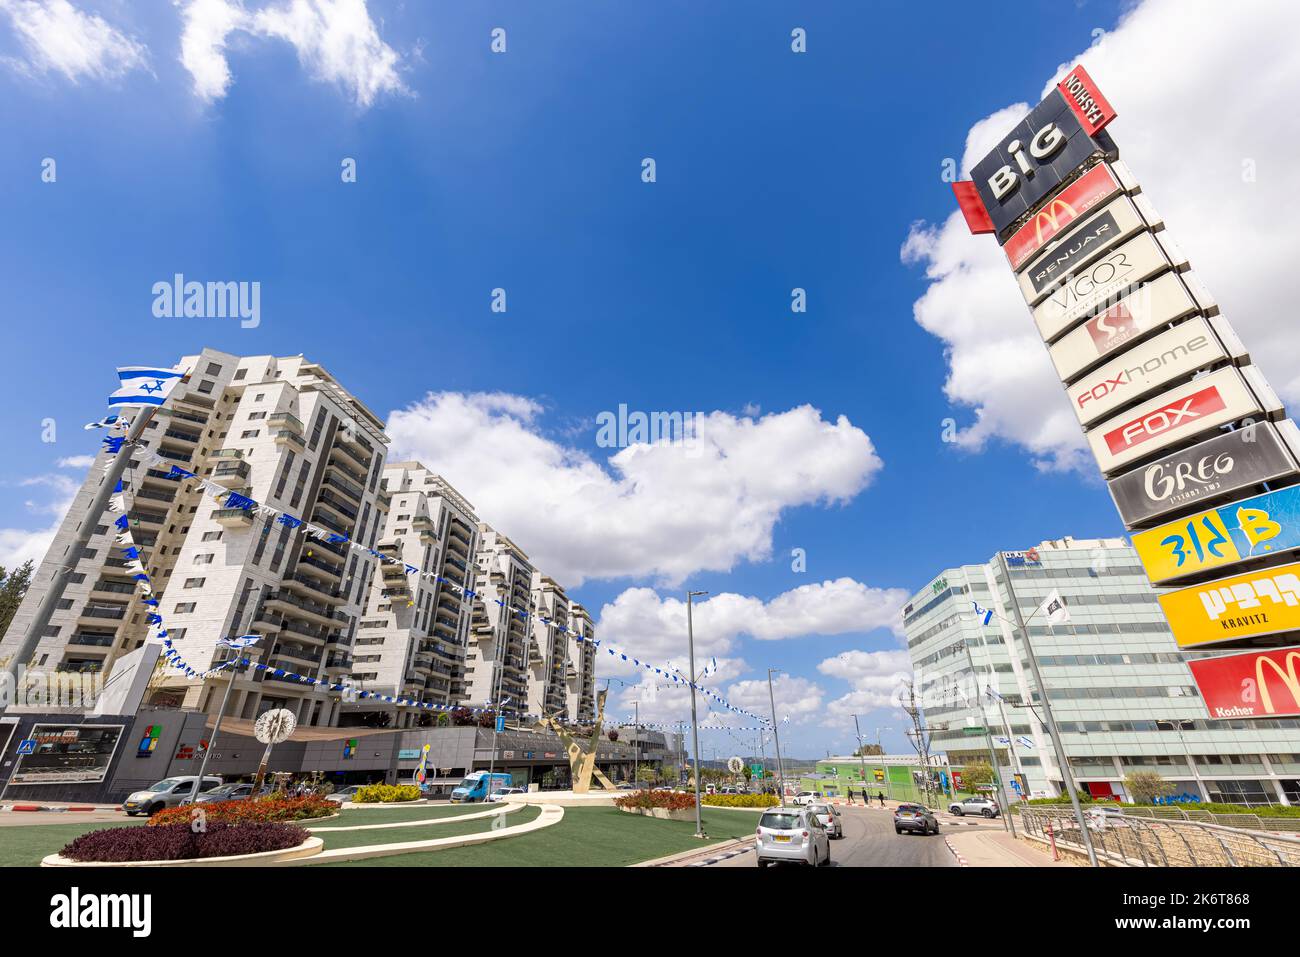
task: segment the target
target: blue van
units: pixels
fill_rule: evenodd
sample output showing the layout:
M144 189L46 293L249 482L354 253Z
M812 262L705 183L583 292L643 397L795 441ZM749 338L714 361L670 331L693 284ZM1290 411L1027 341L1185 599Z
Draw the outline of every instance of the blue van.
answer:
M486 801L489 795L498 790L512 786L512 774L503 772L491 773L484 771L476 771L467 775L458 787L454 788L449 799L454 803L464 802L469 803Z

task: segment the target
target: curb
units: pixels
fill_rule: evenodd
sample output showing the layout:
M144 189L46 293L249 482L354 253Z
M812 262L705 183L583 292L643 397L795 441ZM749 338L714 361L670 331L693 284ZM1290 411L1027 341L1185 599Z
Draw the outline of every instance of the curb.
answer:
M118 806L108 807L101 807L90 805L55 806L24 804L14 804L0 807L0 811L29 812L92 812L102 810L115 810Z
M716 855L705 860L688 865L692 867L706 867L747 853L753 849L749 846L751 839L746 839L741 843L742 845L722 854Z
M965 857L960 853L950 839L945 837L944 839L947 846L950 851L954 856L958 863L958 867L970 867L969 863Z
M747 849L739 846L748 844L751 838L742 838L706 845L702 848L690 849L674 854L628 865L632 867L653 867L670 866L707 852L718 852L735 848L742 850ZM725 858L718 857L715 859L720 860Z

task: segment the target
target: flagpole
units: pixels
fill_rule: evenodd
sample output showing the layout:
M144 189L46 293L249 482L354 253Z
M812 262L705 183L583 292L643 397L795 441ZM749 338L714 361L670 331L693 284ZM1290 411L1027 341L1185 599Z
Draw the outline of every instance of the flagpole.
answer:
M1039 693L1055 756L1081 832L1081 837L1091 866L1097 867L1098 863L1079 800L1074 780L1051 707L1047 691L1015 593L1010 572L1003 553L999 551L998 556L1007 585L1009 601L1016 621Z
M15 702L18 695L18 673L32 658L58 604L62 599L70 573L77 567L85 547L94 533L98 524L97 520L106 507L129 463L133 444L137 442L155 413L155 407L147 405L135 419L119 452L113 457L101 483L86 510L85 516L67 549L67 558L54 572L46 585L46 592L35 610L30 624L19 648L4 666L3 674L10 675ZM0 715L7 709L6 696L0 692Z

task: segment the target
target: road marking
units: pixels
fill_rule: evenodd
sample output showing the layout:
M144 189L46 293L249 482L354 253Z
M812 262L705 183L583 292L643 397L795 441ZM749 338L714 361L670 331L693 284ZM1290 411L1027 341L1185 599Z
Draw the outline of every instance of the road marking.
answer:
M944 839L947 846L958 862L959 867L968 867L969 865L968 861L960 853L949 838L944 837Z

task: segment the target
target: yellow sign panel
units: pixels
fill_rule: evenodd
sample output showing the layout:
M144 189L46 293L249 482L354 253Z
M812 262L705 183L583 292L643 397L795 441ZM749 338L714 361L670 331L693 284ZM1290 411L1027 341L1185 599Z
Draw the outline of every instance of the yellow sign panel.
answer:
M1193 514L1134 535L1133 545L1151 581L1156 583L1186 577L1230 565L1248 558L1279 554L1300 548L1300 485L1286 488Z
M1300 563L1264 569L1167 593L1158 598L1179 647L1190 647L1268 635L1300 629Z

